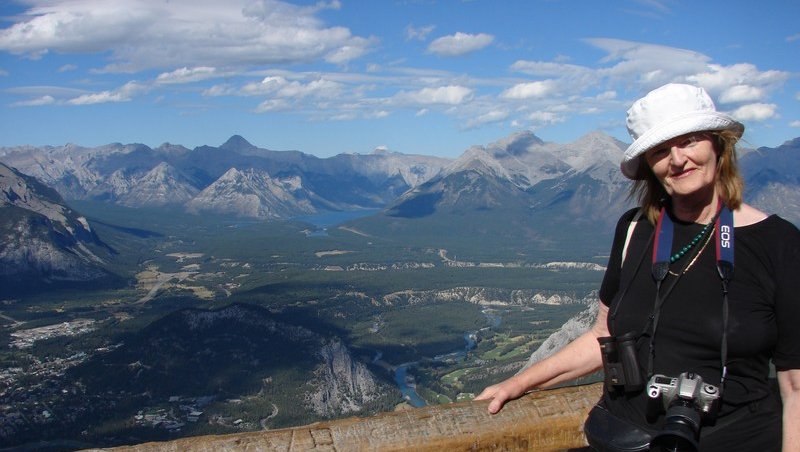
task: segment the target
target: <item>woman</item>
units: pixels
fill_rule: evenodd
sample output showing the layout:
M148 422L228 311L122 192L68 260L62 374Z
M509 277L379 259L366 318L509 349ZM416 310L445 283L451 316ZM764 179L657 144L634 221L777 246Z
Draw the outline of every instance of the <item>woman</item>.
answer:
M620 170L634 181L632 193L638 196L640 207L623 215L618 224L608 266L601 288L598 318L592 328L560 351L501 383L486 388L476 399L490 401L488 411L496 414L504 404L532 389L553 386L604 368L607 377L602 398L586 425L587 438L598 429L594 417L602 414L642 432L650 443L676 447L684 443L701 450L800 451L800 233L791 223L742 203L742 180L738 171L734 146L744 131L744 125L717 111L704 89L682 84L667 84L634 103L627 113L627 127L634 141L626 151ZM628 333L635 350L624 359L601 351L600 344ZM781 401L769 387L770 360L776 365ZM691 396L678 395L676 388L688 389L692 383L703 389ZM592 444L599 449L614 450L613 445Z

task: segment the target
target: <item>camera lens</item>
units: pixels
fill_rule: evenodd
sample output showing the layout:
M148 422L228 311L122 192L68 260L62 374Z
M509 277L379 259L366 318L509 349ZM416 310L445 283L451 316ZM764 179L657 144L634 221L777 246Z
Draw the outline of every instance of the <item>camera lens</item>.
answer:
M689 451L696 452L699 447L697 440L699 435L700 423L700 414L692 407L680 403L669 407L665 416L665 425L659 434L654 437L651 443L651 451L676 452L680 451L682 452Z

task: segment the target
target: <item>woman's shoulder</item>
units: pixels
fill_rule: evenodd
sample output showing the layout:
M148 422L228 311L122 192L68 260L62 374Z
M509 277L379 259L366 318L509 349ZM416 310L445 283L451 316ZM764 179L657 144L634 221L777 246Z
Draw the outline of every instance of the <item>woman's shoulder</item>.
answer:
M618 220L618 224L626 224L632 221L638 221L645 218L642 209L635 207L628 210L621 215Z
M765 213L747 204L742 203L739 208L734 211L734 221L735 227L740 227L749 226L766 220L769 216Z
M776 243L779 246L797 247L800 242L800 230L791 222L783 218L776 214L767 214L750 206L742 205L743 206L734 213L735 226L737 230L737 234L741 232L743 237L751 237Z

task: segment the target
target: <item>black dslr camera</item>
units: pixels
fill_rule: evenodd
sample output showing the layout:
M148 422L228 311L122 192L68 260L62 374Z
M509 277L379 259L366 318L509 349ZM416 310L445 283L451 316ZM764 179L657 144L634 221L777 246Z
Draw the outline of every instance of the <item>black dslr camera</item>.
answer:
M600 345L606 387L627 392L636 392L644 388L644 380L638 362L636 348L637 335L633 332L629 332L621 336L598 337L598 341Z
M716 386L704 383L699 375L685 371L677 377L673 377L657 374L650 378L647 387L648 402L647 413L649 418L653 419L661 413L666 412L664 426L651 442L651 450L678 451L697 451L701 424L715 422L721 399L721 390Z

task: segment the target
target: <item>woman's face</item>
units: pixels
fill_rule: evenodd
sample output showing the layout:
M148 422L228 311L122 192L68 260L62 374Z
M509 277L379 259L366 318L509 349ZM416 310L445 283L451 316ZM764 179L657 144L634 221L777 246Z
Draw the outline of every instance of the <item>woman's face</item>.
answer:
M712 134L699 132L684 135L675 138L647 152L645 158L647 163L668 194L673 198L698 194L714 187L717 167L717 155L712 140Z

